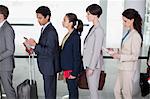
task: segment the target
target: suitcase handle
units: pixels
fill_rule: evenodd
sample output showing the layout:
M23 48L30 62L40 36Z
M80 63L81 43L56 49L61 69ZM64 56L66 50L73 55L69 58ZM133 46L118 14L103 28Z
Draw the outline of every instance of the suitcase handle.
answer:
M29 74L30 84L34 83L35 81L35 67L34 58L35 54L33 53L34 54L29 54L29 61L28 59L29 63L28 61L29 65Z

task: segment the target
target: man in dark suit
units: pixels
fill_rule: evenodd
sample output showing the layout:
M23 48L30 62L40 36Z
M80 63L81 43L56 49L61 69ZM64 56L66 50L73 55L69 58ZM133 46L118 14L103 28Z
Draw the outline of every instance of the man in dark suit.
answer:
M9 11L7 7L3 5L0 5L0 79L3 86L4 90L6 94L7 99L16 99L16 94L14 89L12 85L13 72L14 68L14 59L15 43L14 45L15 34L13 29L9 23L7 22L7 18L9 14Z
M49 8L45 6L40 6L36 11L37 17L39 24L43 26L41 30L41 35L38 43L36 43L34 39L30 38L32 39L27 40L27 43L31 46L35 46L34 51L37 55L37 59L39 70L43 76L44 82L45 99L56 99L56 90L57 72L61 71L60 70L59 65L59 48L58 35L56 30L50 21L51 13L50 9Z

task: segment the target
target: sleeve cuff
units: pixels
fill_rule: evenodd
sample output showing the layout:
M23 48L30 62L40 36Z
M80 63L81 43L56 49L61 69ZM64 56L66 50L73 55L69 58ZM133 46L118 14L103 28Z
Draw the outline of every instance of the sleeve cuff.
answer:
M31 46L32 49L35 49L35 46Z
M77 73L71 72L72 77L73 76L76 76L77 78Z

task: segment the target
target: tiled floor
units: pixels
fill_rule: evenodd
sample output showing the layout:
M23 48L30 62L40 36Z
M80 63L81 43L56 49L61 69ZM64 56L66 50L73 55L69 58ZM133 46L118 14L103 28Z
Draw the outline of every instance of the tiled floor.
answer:
M105 70L107 74L106 81L104 88L102 91L99 91L100 99L115 99L113 93L113 89L115 81L117 70L117 61L115 60L109 59L105 59ZM29 78L28 67L28 59L16 59L18 58L15 59L16 63L16 69L15 67L13 82L14 80L14 87L17 88L15 87L27 78ZM38 91L39 99L44 99L43 84L43 82L42 77L38 70L37 66L36 64L35 72L36 71L35 73L35 77L37 81L38 89ZM66 83L65 85L64 81L58 81L57 92L57 99L62 99L63 96L68 94L67 88L66 87ZM89 99L89 91L87 90L82 90L80 89L79 91L80 95L80 99ZM142 61L142 66L141 71L143 71L144 73L145 69L144 69L146 65L145 63L145 60ZM146 96L148 97L143 98L141 97L135 99L150 99L150 96Z

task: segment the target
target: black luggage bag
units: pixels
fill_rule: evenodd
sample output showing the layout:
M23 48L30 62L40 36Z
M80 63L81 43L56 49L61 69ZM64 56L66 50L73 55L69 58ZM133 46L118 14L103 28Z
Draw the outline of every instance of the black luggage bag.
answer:
M150 77L150 45L149 47L147 60L147 64L148 68L147 66L147 72L145 73L140 73L140 82L141 94L143 97L147 96L150 92L150 83L148 81Z
M143 97L147 96L150 92L150 83L149 85L148 80L149 74L147 73L140 73L140 84L141 90L141 94Z
M37 86L37 85L34 75L35 70L34 67L34 56L32 55L30 56L29 54L29 71L30 79L27 79L22 82L22 83L17 86L17 95L18 99L38 99Z

